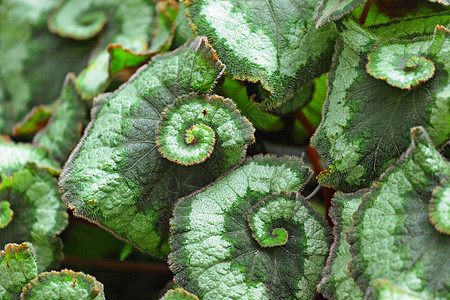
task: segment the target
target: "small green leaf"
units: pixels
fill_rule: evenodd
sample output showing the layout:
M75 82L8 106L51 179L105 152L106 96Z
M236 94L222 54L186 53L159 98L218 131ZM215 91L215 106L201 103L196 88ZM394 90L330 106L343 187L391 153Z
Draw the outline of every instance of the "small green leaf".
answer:
M15 136L32 133L35 133L45 127L52 114L54 110L53 105L42 105L33 108L30 113L28 113L22 121L15 125L14 125L12 133Z
M58 174L61 170L59 164L49 157L48 150L41 147L34 147L28 144L16 144L11 142L7 142L0 138L0 175L11 176L13 172L17 171L23 167L28 162L35 162L39 167L48 169L51 173Z
M367 28L360 27L352 22L345 22L339 26L342 33L338 42L334 67L329 76L329 88L324 110L324 117L311 142L328 163L328 169L319 176L319 183L347 192L370 186L371 182L379 177L390 165L396 161L409 146L409 131L411 127L420 125L425 127L433 142L438 146L442 145L450 138L450 91L449 87L450 61L449 57L450 39L436 43L436 24L449 24L450 14L442 14L432 16L398 21ZM412 56L424 56L434 64L435 69L433 77L410 89L405 90L391 85L368 74L366 68L371 51L375 45L387 45L387 49L399 46L400 56L395 58L405 65ZM427 52L433 44L440 47L433 47L434 56L430 57ZM378 72L388 72L389 68L383 67ZM389 76L393 78L397 75L390 70ZM380 65L387 64L388 60L379 61ZM407 43L395 44L401 41L411 40ZM425 78L420 76L414 80L419 81ZM407 57L401 58L405 50ZM377 46L372 54L379 50Z
M32 300L33 299L56 299L79 300L96 300L105 299L103 288L103 284L99 282L93 277L83 273L65 269L59 272L54 271L41 273L37 278L32 280L24 289L21 295L21 299L25 300L28 299Z
M409 290L428 299L447 299L449 294L450 268L448 261L448 250L450 246L450 237L435 230L429 219L429 212L428 207L433 189L439 186L443 180L450 178L450 163L446 161L434 147L422 127L416 127L411 130L413 139L411 146L403 157L397 162L396 166L383 175L379 183L375 183L368 194L365 190L356 194L363 200L353 217L355 221L353 228L349 231L347 239L351 246L350 250L353 258L349 264L352 276L356 279L358 285L365 291L365 295L371 299L375 298L375 291L372 285L378 280L387 279L394 285L402 289Z
M328 23L334 21L338 20L345 15L349 13L354 9L364 4L368 0L324 0L317 13L315 17L316 27L319 28Z
M147 52L142 54L136 53L128 49L124 49L121 44L110 44L107 49L110 56L109 71L112 75L124 69L129 68L133 68L138 67L149 61L156 53Z
M435 228L440 232L449 235L450 233L450 179L447 178L441 182L439 186L433 191L432 197L429 204L429 211L430 219Z
M91 60L88 67L80 73L76 81L76 85L83 99L89 99L104 91L109 84L109 55L106 48L110 44L120 44L125 48L137 53L143 53L147 51L154 23L154 6L144 0L130 0L125 2L118 0L103 0L99 1L87 0L68 0L58 7L49 18L49 26L50 30L64 37L69 37L75 39L88 39L95 36L105 29L96 54Z
M335 226L333 228L334 242L331 247L330 254L327 260L327 264L323 272L323 277L318 286L318 291L322 293L327 299L364 299L364 292L357 285L355 280L351 276L348 265L352 257L350 253L350 245L346 240L346 232L352 227L353 223L352 217L358 208L361 202L361 197L358 195L346 195L337 191L332 200L332 206L329 213Z
M173 104L166 107L162 114L163 118L159 123L156 130L156 143L161 154L163 156L171 161L184 165L190 165L202 163L210 156L215 147L223 148L224 153L229 151L236 152L241 148L241 153L237 156L243 157L246 145L254 141L254 128L245 117L241 116L235 105L231 100L217 96L207 97L199 96L195 94L178 97Z
M143 68L115 93L102 95L96 99L91 122L88 126L84 136L66 164L60 180L60 184L64 199L69 206L74 209L76 214L98 223L139 248L161 257L166 257L170 250L168 245L169 221L175 201L203 187L242 161L246 145L242 144L238 147L222 147L218 142L210 157L203 163L192 166L184 166L168 160L160 154L156 140L156 130L162 118L163 111L179 97L194 92L201 94L209 92L223 71L224 65L220 62L209 44L202 38L197 38L176 51L160 56L154 57L149 65ZM200 118L229 118L220 114L203 116L203 108L195 114ZM216 132L216 138L228 128L226 124ZM244 139L250 138L247 131ZM249 129L247 122L244 131ZM184 134L176 131L177 136ZM183 118L191 118L187 114Z
M409 42L376 45L368 56L367 72L375 78L379 79L386 80L389 85L405 89L410 89L415 86L432 78L435 72L435 67L432 61L422 56L417 55L426 54L417 49L423 49L428 43L419 41L415 42L407 41Z
M19 245L11 243L6 244L4 250L0 250L0 299L5 300L14 299L18 299L22 290L30 280L37 278L38 274L35 255L33 245L27 242Z
M174 210L174 217L171 221L172 236L171 241L172 252L168 258L177 283L184 288L196 294L202 299L312 299L316 293L316 287L329 250L331 239L326 223L300 195L281 192L297 192L307 182L312 173L300 159L286 157L282 158L258 156L247 160L244 164L229 173L205 189L179 201Z
M10 203L7 201L0 201L0 229L5 228L12 220L14 212L13 211L10 207Z
M188 18L195 35L204 35L208 37L220 58L227 66L226 72L232 77L243 81L247 80L261 85L268 93L270 97L263 96L255 98L264 110L279 106L290 99L299 88L308 84L317 76L329 70L333 48L337 34L334 24L330 24L318 30L315 27L314 16L319 4L317 0L300 0L254 1L199 0L195 1L185 1Z
M51 155L62 164L66 161L69 154L81 136L81 130L87 121L86 114L86 107L75 87L75 77L73 73L68 73L59 98L55 104L55 109L51 119L45 128L38 132L33 141L34 145L47 147Z
M199 298L191 293L188 292L181 288L176 288L178 289L173 289L166 292L165 295L159 300L199 300Z
M14 173L12 177L2 177L2 181L0 184L0 199L9 202L14 213L12 221L4 228L0 228L0 245L4 245L10 242L14 242L18 243L26 241L32 242L36 252L39 272L53 267L58 264L62 254L61 251L62 246L60 239L56 237L66 227L68 220L68 216L66 212L66 207L62 201L58 188L57 181L47 170L41 169L34 164L27 164L24 168Z

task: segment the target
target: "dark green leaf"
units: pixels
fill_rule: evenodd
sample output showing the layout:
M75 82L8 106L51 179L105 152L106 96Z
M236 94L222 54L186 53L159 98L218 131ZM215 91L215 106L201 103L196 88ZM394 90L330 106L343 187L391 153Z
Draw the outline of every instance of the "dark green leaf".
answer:
M449 56L450 42L448 38L441 44L440 51L433 50L435 54L432 58L427 54L434 41L436 24L446 24L450 22L450 15L442 14L436 16L400 21L364 29L353 23L347 22L342 25L342 34L338 44L334 67L330 75L328 96L324 111L324 118L312 141L312 145L318 149L320 154L324 156L329 166L328 170L320 175L319 182L343 191L354 191L360 188L369 186L371 182L380 176L408 148L410 127L421 125L428 131L433 142L439 147L450 138L450 93L449 84L450 62ZM422 56L432 61L436 69L431 78L408 90L404 90L393 86L368 74L366 70L369 54L375 45L390 45L392 38L409 39L409 56ZM402 64L403 55L399 55L395 57ZM395 76L392 71L388 76Z
M156 130L162 117L163 111L179 97L194 92L204 93L209 92L224 67L204 38L198 38L186 44L183 48L163 56L154 57L150 65L142 68L130 81L114 94L101 95L96 101L91 121L82 140L65 166L60 183L65 200L75 213L99 224L142 249L164 258L169 252L168 238L169 230L168 220L176 200L193 192L211 182L241 161L248 141L245 137L239 146L227 148L218 142L212 154L204 163L193 166L185 166L169 161L160 154L156 142ZM198 119L216 117L217 120L229 117L222 111L215 116L208 114L208 107L195 104L192 111L180 117L180 125L185 118L197 117ZM220 132L229 129L225 123L216 133L217 140L221 141ZM192 94L188 97L208 99L204 96ZM185 133L177 131L174 141Z
M336 30L334 24L330 24L317 31L315 27L314 16L319 5L317 0L302 1L298 0L258 1L249 1L245 0L235 1L199 0L195 1L186 1L186 11L195 35L206 35L216 50L220 58L227 66L226 72L236 79L245 80L259 84L270 94L269 98L259 96L255 101L262 102L262 108L269 109L280 105L290 99L298 89L309 83L317 76L329 70L332 52L336 37Z
M374 184L369 193L361 192L357 194L362 199L362 203L354 215L355 222L353 228L349 231L347 239L351 246L350 250L353 257L350 263L350 270L357 283L365 292L369 299L376 299L373 285L377 280L388 279L393 285L429 299L447 299L450 292L450 266L448 262L448 250L450 246L450 237L437 231L430 222L428 207L433 189L440 186L443 179L450 178L450 163L445 160L434 147L422 127L414 127L412 131L413 142L406 153L399 162L382 177L379 183Z
M43 271L58 264L62 254L61 251L62 245L60 240L56 236L66 227L68 220L68 216L66 212L66 207L62 201L59 191L56 178L46 170L37 168L36 164L28 164L19 171L15 172L12 177L7 177L3 176L0 185L0 199L9 202L14 213L12 220L6 227L0 229L0 245L4 245L11 242L20 243L26 241L32 242L36 251L38 267L39 271Z
M171 221L171 246L173 250L169 258L176 282L202 299L312 299L316 293L316 287L329 250L331 239L326 223L298 193L281 193L299 191L313 173L300 159L287 157L281 158L258 156L245 162L242 166L232 171L205 189L179 201L174 209L174 217Z

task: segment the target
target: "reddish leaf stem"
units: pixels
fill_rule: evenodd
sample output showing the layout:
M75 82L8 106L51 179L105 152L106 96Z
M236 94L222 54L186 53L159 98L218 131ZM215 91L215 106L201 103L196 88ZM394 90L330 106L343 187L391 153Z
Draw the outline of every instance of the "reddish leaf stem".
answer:
M306 152L308 156L313 168L316 175L320 174L324 170L320 161L319 155L315 149L308 144L306 147ZM333 223L328 213L329 209L331 206L331 199L335 191L331 188L323 187L321 191L321 195L322 195L327 212L326 218L329 225L333 228ZM295 113L295 117L297 118L308 133L311 137L315 131L314 127L301 110L300 110Z
M360 16L358 21L359 25L363 26L367 18L368 14L370 10L370 9L374 3L374 0L368 0L365 4L362 12Z

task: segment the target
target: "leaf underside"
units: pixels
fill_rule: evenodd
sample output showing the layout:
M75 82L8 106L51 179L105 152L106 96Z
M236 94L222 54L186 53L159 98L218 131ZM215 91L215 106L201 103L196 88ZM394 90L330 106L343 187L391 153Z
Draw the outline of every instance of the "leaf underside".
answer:
M239 80L260 83L265 90L269 91L270 97L256 96L255 101L260 102L262 108L267 109L279 106L291 98L298 89L308 84L316 77L329 69L333 47L337 35L334 24L330 24L318 30L315 27L314 16L318 6L318 1L314 0L302 1L298 0L256 1L198 0L186 2L186 12L195 35L206 35L220 58L227 65L226 73Z

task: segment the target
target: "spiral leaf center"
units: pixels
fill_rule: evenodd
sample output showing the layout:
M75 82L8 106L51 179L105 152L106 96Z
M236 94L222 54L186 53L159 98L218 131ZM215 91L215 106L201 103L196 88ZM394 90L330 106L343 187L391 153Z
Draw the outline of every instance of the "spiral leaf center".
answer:
M389 85L403 89L408 89L428 80L434 76L435 70L435 66L433 62L427 58L421 53L416 53L418 48L427 48L426 41L404 44L400 43L390 44L384 44L376 46L368 56L369 61L367 65L367 72L375 78L385 80Z
M156 132L156 142L158 149L162 156L173 162L187 166L190 165L200 164L210 157L213 152L217 142L223 151L230 152L230 154L236 153L241 158L246 145L254 139L254 129L245 117L241 116L239 112L232 101L217 96L209 97L193 94L182 96L176 99L174 103L166 107L162 115L162 119L159 123Z
M289 222L292 212L295 211L295 207L296 203L294 201L290 201L284 197L270 197L257 203L247 214L247 221L252 231L252 235L261 247L272 247L281 246L287 244L289 238L289 234L287 230L281 227L276 227L274 223L282 223Z

